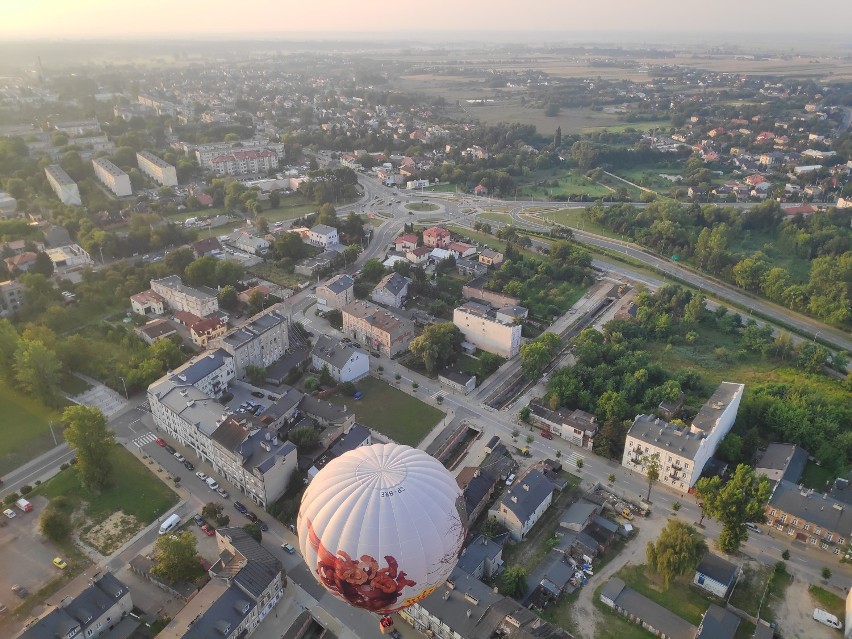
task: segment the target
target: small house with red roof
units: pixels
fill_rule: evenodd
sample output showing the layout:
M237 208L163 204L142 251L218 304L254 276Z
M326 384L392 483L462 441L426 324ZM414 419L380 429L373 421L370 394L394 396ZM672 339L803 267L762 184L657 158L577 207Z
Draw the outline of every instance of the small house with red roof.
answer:
M451 241L451 233L446 229L439 226L434 226L423 231L423 241L425 246L433 248L446 248Z
M395 249L400 252L417 249L418 239L417 235L411 234L404 234L395 239Z

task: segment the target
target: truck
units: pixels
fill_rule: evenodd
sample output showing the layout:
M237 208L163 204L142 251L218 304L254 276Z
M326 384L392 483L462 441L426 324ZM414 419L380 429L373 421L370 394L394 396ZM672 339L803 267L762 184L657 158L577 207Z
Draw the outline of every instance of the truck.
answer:
M813 619L830 627L837 629L842 629L842 624L836 616L822 609L815 608L813 614Z
M33 510L33 506L28 500L21 498L16 501L16 505L21 511L25 512L29 512Z

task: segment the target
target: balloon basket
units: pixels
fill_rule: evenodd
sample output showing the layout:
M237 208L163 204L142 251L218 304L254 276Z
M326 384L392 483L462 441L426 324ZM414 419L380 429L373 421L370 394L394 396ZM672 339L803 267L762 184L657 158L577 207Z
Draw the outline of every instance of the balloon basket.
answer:
M390 634L394 628L394 622L391 616L382 616L379 622L379 629L382 635Z

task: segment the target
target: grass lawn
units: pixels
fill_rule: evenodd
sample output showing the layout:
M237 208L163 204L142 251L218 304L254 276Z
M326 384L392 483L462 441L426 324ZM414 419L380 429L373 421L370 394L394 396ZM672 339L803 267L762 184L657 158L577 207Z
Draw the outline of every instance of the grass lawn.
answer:
M456 234L474 241L493 249L501 252L505 251L505 242L485 233L462 227L456 226L447 226L448 230ZM542 256L535 252L515 246L515 248L526 255L542 259Z
M629 586L665 608L675 613L696 626L700 625L703 616L712 600L704 597L696 592L690 585L691 581L691 575L674 579L668 590L664 590L662 579L645 565L627 565L616 574Z
M539 214L539 217L573 228L579 229L614 239L620 239L621 236L598 224L590 220L586 217L584 208L571 208L557 211L547 212Z
M300 283L312 278L308 276L301 276L297 274L288 272L278 267L271 262L266 262L252 266L248 269L248 273L267 280L285 288L296 290Z
M443 184L427 187L424 190L426 191L450 193L454 193L457 189L456 185L452 184Z
M612 195L613 191L575 171L568 171L548 169L549 170L536 171L518 181L520 191L518 195L529 196L535 199L544 199L554 196L584 196L595 199ZM547 185L541 183L546 181Z
M444 417L445 413L396 388L385 382L373 377L367 377L356 383L357 389L363 393L362 399L356 401L349 397L333 396L328 399L338 405L345 405L354 410L357 421L386 435L401 444L416 446L431 429Z
M128 515L132 515L145 524L149 524L165 512L178 501L178 495L164 483L141 461L123 447L116 445L111 454L113 469L113 486L100 494L92 493L81 486L76 468L72 467L60 473L33 491L50 498L65 496L70 502L80 505L83 501L88 505L86 511L91 523L97 524L116 512L121 511Z
M756 566L752 564L743 567L743 571L730 598L730 603L753 616L757 616L760 604L769 581L774 571L772 567L760 564Z
M811 585L808 590L816 606L825 610L833 614L842 620L845 613L845 606L844 599L837 595L817 585Z
M414 203L405 204L405 208L413 211L422 212L428 212L437 210L441 207L435 204L427 202L414 202Z
M819 491L824 491L827 485L831 483L835 478L837 473L819 465L809 460L806 465L801 480L806 488L812 488Z
M0 404L3 408L3 418L0 422L0 475L4 475L55 446L54 439L50 431L50 421L54 424L53 428L59 443L63 442L61 429L59 425L60 412L51 409L35 399L17 392L4 385L0 385Z
M614 133L620 133L631 130L635 131L644 132L650 131L656 128L661 128L668 129L671 125L671 120L658 120L654 121L629 122L612 126L605 126L585 127L581 129L581 133L592 133L606 131Z
M458 358L456 364L463 372L466 372L477 376L478 383L481 383L485 377L482 371L481 361L477 358L466 354L461 354Z
M264 203L264 209L259 215L265 217L271 223L279 221L285 221L303 217L318 210L317 206L313 203L306 200L303 196L294 194L289 196L282 196L279 207L272 209L265 209L266 203Z
M789 274L792 280L798 283L803 283L808 281L811 263L797 255L795 248L787 236L780 234L776 236L751 230L747 230L731 237L729 248L733 253L738 254L744 258L760 250L766 255L771 267L781 267Z
M510 214L506 213L487 212L485 213L481 213L476 216L477 221L483 220L503 223L504 224L512 224L513 220Z

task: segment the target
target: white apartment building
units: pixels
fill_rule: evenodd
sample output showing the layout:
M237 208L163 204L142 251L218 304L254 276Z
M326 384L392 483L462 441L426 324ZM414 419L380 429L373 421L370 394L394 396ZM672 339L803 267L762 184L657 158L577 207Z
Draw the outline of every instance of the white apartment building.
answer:
M240 379L245 378L247 365L266 368L283 356L289 346L289 319L283 304L277 304L250 318L245 325L233 329L221 337L217 338L211 342L214 346L221 348L231 354L235 361L235 376Z
M259 150L237 150L212 158L210 162L210 169L218 175L227 175L234 176L266 173L273 169L278 168L278 154L269 148Z
M233 151L257 150L257 151L265 149L270 146L267 140L256 140L250 139L237 142L223 142L194 145L183 143L179 143L181 148L187 152L194 151L198 163L201 168L208 169L212 169L212 160L217 157L230 154Z
M148 314L149 312L158 315L162 315L165 310L165 300L159 295L150 290L147 290L130 296L131 305L133 312L142 315Z
M175 274L158 280L151 280L151 290L162 297L169 308L175 311L185 311L200 317L205 317L219 311L217 292L206 287L194 288L183 284L181 278Z
M369 357L367 353L351 344L347 344L328 336L320 335L311 353L312 359L312 367L320 372L326 366L332 378L341 383L356 381L369 374Z
M496 314L488 305L481 304L474 302L468 302L454 310L453 322L461 331L467 340L481 349L507 358L511 358L517 355L520 350L522 325L497 319Z
M721 441L733 426L744 390L744 385L730 382L722 382L711 397L702 407L688 429L682 429L655 416L643 415L637 416L627 435L622 464L626 468L645 474L643 458L657 454L660 462L660 472L659 481L677 490L687 490L693 487L701 475L705 465L715 451Z
M64 170L57 164L46 166L45 171L47 179L60 201L66 205L81 206L82 204L78 186Z
M118 197L128 196L132 195L132 189L129 176L122 170L106 158L97 158L92 160L95 173L97 178Z
M145 151L141 151L136 154L138 166L141 171L163 186L177 186L178 182L176 172L176 168L152 153Z
M397 315L366 301L353 301L342 309L343 321L343 332L357 341L362 342L370 349L377 351L389 358L407 349L415 335L413 322Z
M236 231L230 235L226 243L231 245L241 250L254 255L263 255L268 251L271 245L269 241L252 233L248 230L242 229Z
M55 123L51 126L58 132L63 133L72 137L77 137L89 133L101 133L101 128L98 119L92 119L90 120Z
M339 239L338 232L336 228L323 224L317 224L308 231L307 238L307 242L312 245L327 248L332 245L339 244Z
M9 280L4 282L0 282L0 317L2 317L13 314L19 310L23 306L24 300L24 285L16 280Z
M50 248L45 251L53 264L56 271L62 272L95 264L89 255L83 248L76 244L73 244L54 248Z

